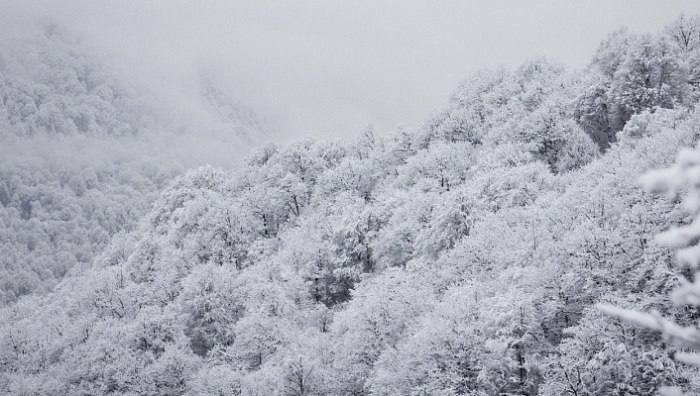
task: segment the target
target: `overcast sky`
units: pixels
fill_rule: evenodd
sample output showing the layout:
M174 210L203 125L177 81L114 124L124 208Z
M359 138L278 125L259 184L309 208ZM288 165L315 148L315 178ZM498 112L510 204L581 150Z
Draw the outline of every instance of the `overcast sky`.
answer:
M205 75L263 116L289 137L347 135L358 133L371 123L380 131L417 124L442 107L459 81L475 69L516 64L539 55L574 68L586 65L600 40L609 32L624 25L638 32L655 31L682 13L698 13L698 1L665 0L651 1L396 1L133 1L30 1L0 0L5 18L50 17L72 29L111 60L111 65L123 75L176 96L190 94Z

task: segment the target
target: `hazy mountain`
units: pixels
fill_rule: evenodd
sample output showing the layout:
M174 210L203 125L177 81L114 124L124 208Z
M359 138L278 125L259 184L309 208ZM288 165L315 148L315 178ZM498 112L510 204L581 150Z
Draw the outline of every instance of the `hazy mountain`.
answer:
M61 28L49 25L39 32L4 38L0 58L0 242L0 303L6 303L28 293L49 291L67 272L82 272L115 234L129 230L146 211L167 181L191 167L209 163L232 167L240 160L236 156L263 140L262 123L249 111L240 109L222 93L207 96L211 101L200 100L203 106L189 124L178 124L159 103L159 94L113 75L102 56L93 55L90 48ZM205 92L216 92L209 86Z
M168 157L152 157L158 162L139 161L145 139L132 146L138 156L68 171L38 163L25 169L13 160L1 181L18 180L3 190L4 260L8 257L7 297L50 288L70 267L90 262L47 294L34 293L0 310L0 393L20 395L546 395L652 395L663 385L676 385L694 394L700 390L698 372L672 359L672 347L660 335L608 317L594 307L599 301L634 309L654 310L685 323L697 319L695 309L669 307L667 296L688 271L676 266L671 250L652 239L656 233L689 219L674 196L654 196L643 191L636 180L648 170L671 165L678 150L698 142L697 82L700 46L677 39L678 26L700 28L696 20L680 20L653 37L617 31L604 40L587 69L572 72L545 60L530 61L517 68L481 72L465 80L442 111L419 128L377 137L370 129L354 142L309 141L258 148L237 168L198 167L170 180L179 170L163 165ZM206 83L202 92L225 124L243 120L239 131L257 131L258 120ZM69 114L61 116L71 133L91 130L92 121L83 123ZM138 137L145 132L126 110L127 128L105 127ZM26 272L40 279L23 289L12 289ZM59 133L52 123L37 122L46 132ZM77 90L93 93L93 82ZM34 262L28 271L16 262ZM57 273L40 278L47 267ZM116 121L121 110L109 110Z

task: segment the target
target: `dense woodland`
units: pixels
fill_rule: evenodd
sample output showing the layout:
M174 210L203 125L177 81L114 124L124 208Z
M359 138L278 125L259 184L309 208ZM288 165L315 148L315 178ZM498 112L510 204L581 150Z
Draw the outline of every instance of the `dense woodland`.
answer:
M192 169L125 153L154 128L130 88L117 85L74 42L47 30L32 50L0 63L0 144L13 148L23 145L121 142L117 154L81 161L61 161L68 155L4 156L0 167L0 394L17 395L574 395L655 395L661 386L674 385L690 395L700 393L700 371L673 358L685 349L655 330L638 326L629 310L654 312L682 325L693 325L700 315L696 305L673 305L672 291L692 278L694 261L676 261L673 243L659 243L656 234L692 221L698 199L646 192L638 180L651 170L671 167L681 149L695 146L700 136L700 19L685 16L654 35L638 35L625 30L614 31L600 45L586 69L571 71L544 59L531 60L514 69L485 70L465 79L442 110L418 129L379 134L369 129L352 142L307 140L287 145L262 145L235 167L202 166ZM675 177L697 189L697 168L689 177ZM697 225L684 242L692 247L697 243ZM681 184L666 188L683 193L690 188Z

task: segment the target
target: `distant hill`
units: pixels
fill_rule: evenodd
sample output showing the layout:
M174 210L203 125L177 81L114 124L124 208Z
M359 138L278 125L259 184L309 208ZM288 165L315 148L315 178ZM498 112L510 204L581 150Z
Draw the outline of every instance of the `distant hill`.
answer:
M60 28L51 25L33 35L3 43L0 57L0 236L0 304L11 302L22 295L47 292L70 271L82 272L115 234L129 230L146 211L165 183L191 166L198 166L218 159L207 152L213 146L227 146L228 166L238 162L236 155L246 151L263 137L262 123L250 112L240 111L221 93L216 101L202 100L203 106L211 108L211 122L205 124L219 129L195 131L196 124L181 129L157 109L155 96L110 74L102 59L91 55L89 48Z

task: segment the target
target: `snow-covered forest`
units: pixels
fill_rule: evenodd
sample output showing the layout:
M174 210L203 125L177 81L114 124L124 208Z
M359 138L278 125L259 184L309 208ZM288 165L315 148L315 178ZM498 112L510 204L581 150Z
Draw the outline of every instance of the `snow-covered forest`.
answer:
M467 77L453 92L446 107L419 126L380 134L370 128L351 141L316 138L274 145L264 121L203 77L200 106L186 115L113 76L81 42L56 26L0 46L0 395L238 395L283 396L613 395L700 394L700 370L692 353L699 346L700 286L692 283L699 258L700 154L692 149L700 138L700 17L682 16L652 35L621 29L610 33L578 71L538 57L517 67L484 70ZM207 126L210 144L196 148L202 124ZM255 142L258 147L247 153L237 148Z

